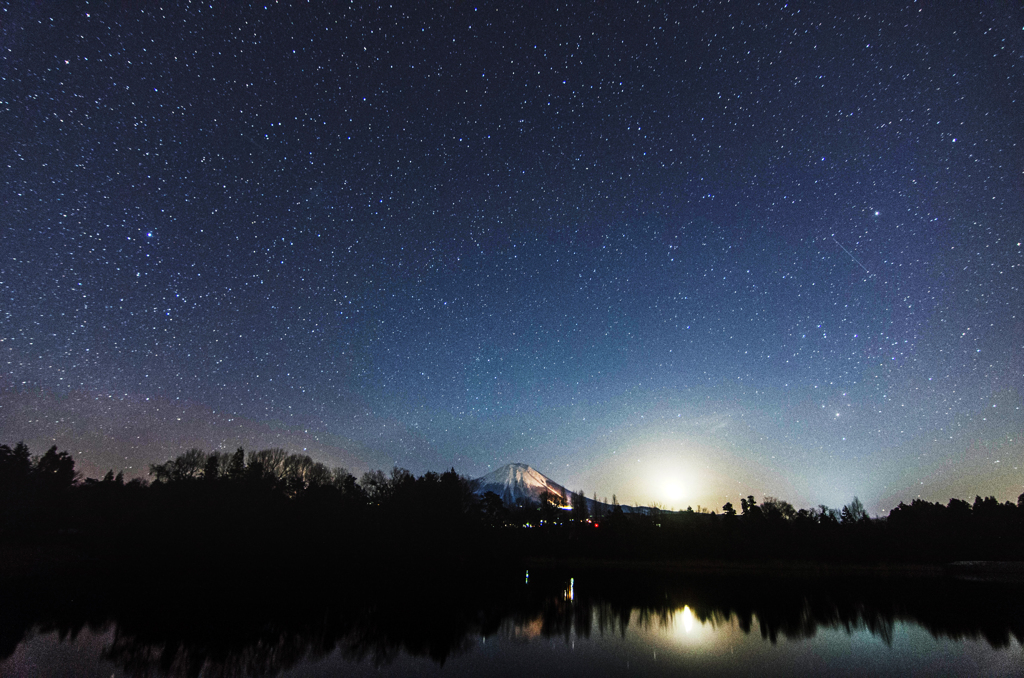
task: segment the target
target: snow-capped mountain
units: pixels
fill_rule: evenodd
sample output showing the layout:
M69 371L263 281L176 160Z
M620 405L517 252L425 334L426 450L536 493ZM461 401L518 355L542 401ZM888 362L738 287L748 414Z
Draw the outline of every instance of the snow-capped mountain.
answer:
M474 492L481 496L488 492L497 494L507 506L514 506L528 502L539 503L542 494L546 491L562 498L559 503L564 507L571 505L571 493L568 489L552 480L527 464L519 463L511 463L472 481L475 486ZM610 513L614 507L608 504L584 497L588 512L592 514ZM651 510L646 507L624 505L620 509L625 513L647 513Z
M562 498L560 503L569 504L571 494L569 490L548 478L527 464L513 463L500 468L475 480L476 492L479 496L491 491L499 496L506 505L512 506L526 501L539 502L542 494L546 491Z

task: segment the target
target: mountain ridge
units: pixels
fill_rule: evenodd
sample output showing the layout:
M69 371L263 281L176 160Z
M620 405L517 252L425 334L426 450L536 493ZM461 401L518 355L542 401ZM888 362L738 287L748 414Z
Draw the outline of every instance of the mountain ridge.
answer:
M515 506L527 501L538 502L545 491L560 497L562 504L569 504L571 492L532 467L524 463L510 463L474 480L476 494L482 495L488 492L492 492L501 498L506 505Z
M562 506L570 506L572 492L528 464L519 462L508 464L474 480L474 493L481 496L492 491L508 506L512 507L528 503L540 503L542 494L546 491L558 496ZM607 512L613 510L613 505L584 497L588 512L592 514L598 511ZM624 513L647 511L646 507L621 506Z

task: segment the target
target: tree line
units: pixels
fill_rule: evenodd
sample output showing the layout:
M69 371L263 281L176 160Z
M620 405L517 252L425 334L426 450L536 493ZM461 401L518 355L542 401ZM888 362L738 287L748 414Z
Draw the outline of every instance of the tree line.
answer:
M777 497L741 498L738 511L731 502L716 510L665 511L657 507L625 510L614 499L611 505L588 499L582 491L507 507L495 493L477 494L473 482L453 470L416 476L402 468L366 472L358 479L343 468L330 468L306 456L279 449L208 453L196 448L150 468L149 478L128 481L111 470L103 479L81 479L71 455L53 448L34 457L22 442L14 446L0 445L0 543L63 543L97 560L187 564L200 557L220 562L252 563L313 562L326 569L359 562L394 563L415 555L467 563L523 557L713 559L750 561L799 560L850 562L948 562L960 560L1024 560L1024 493L1014 502L978 497L971 503L956 498L943 505L918 499L900 504L886 516L872 519L857 498L841 508L798 509Z

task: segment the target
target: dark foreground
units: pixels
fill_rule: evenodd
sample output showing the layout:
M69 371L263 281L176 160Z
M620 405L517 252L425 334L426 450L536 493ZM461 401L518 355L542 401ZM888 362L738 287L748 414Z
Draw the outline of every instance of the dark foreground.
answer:
M210 562L195 562L189 568L115 569L80 562L74 571L11 576L0 586L0 661L17 661L19 644L53 631L66 642L100 633L102 660L127 675L221 676L267 676L317 664L326 658L385 669L419 659L434 670L472 663L488 642L591 643L591 649L632 639L617 651L638 652L682 633L680 623L721 630L771 646L855 631L877 641L879 652L900 649L902 625L910 624L938 642L983 642L990 650L1010 652L1019 663L1024 635L1024 584L961 578L942 568L850 568L788 563L758 568L699 563L587 564L583 562L475 569L453 563L422 566L404 561L376 562L372 568L351 565L328 577L316 563L304 568L221 568Z
M1007 655L1020 667L1024 622L1024 496L1015 504L988 499L900 505L885 519L870 519L855 502L842 510L797 511L779 499L741 500L740 514L727 504L722 513L638 511L589 514L582 500L566 512L552 500L510 508L494 495L481 495L453 471L416 478L401 469L355 477L276 450L209 456L195 450L155 468L153 484L116 478L79 482L69 455L54 450L33 459L25 448L0 446L0 658L3 672L102 675L275 675L291 669L304 676L321 659L409 672L494 673L493 651L509 662L545 647L564 674L617 675L609 669L676 655L670 670L733 674L741 669L772 665L779 673L931 673L1024 673L1004 670ZM63 665L55 658L91 638L97 664L91 671ZM700 667L678 653L696 638L717 648ZM595 652L587 663L561 651L579 642ZM539 673L528 661L519 673Z

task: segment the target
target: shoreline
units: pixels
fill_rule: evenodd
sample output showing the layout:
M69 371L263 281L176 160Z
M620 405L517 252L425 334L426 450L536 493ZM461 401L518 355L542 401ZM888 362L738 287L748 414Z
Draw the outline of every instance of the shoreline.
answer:
M707 576L764 576L774 578L838 578L842 577L867 578L939 578L949 575L948 564L894 563L874 564L776 560L761 562L718 560L651 560L564 558L526 558L523 563L538 569L553 569L576 568L592 570L627 570L663 574ZM1024 563L1020 563L1023 574Z
M804 560L774 560L758 561L707 559L682 560L670 559L653 560L621 558L551 557L530 556L514 561L485 561L477 563L481 572L519 567L540 570L557 570L618 571L680 576L713 577L761 577L775 579L938 579L950 577L960 579L1014 583L1024 582L1024 561L960 561L948 563L850 563ZM0 585L20 580L61 576L70 572L99 574L102 570L117 569L127 563L117 558L104 559L91 556L66 543L29 544L8 543L0 545ZM372 561L358 559L347 563L355 569ZM253 566L258 569L262 563L254 562Z

